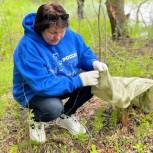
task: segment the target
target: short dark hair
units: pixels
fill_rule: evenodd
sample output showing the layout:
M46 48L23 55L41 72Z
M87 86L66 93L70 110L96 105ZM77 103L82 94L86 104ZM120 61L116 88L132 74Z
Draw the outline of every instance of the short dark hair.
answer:
M65 28L68 27L69 23L68 18L65 20L63 20L60 18L57 19L59 20L53 21L48 17L51 15L55 15L59 16L64 15L68 15L64 8L60 5L55 3L50 3L48 4L44 4L42 5L38 8L34 24L34 30L39 34L40 34L46 29L50 27L48 26L56 26L61 28Z

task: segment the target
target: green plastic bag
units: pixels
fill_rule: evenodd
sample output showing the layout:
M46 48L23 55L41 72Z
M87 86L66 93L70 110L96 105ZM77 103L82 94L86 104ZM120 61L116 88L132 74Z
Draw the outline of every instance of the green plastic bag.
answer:
M153 80L151 79L142 78L138 77L115 77L110 75L108 71L104 71L100 73L99 83L97 86L93 86L92 89L92 93L96 96L105 101L110 103L113 107L122 108L126 108L132 104L140 105L145 112L149 112L153 111Z

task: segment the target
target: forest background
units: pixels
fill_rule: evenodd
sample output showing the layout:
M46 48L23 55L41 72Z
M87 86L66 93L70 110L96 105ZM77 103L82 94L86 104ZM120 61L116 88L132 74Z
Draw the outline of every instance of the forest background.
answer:
M28 130L28 117L24 114L28 114L28 112L22 110L14 100L11 93L12 87L12 81L13 61L12 57L14 48L21 37L23 35L22 20L25 15L30 12L36 12L38 6L46 2L50 2L52 1L40 0L0 0L0 153L83 153L149 153L153 152L153 113L144 114L139 108L130 107L125 110L121 110L122 114L118 115L118 110L113 110L111 106L106 102L104 102L95 97L76 113L80 117L82 123L87 127L88 131L86 135L72 136L66 131L57 127L57 126L52 123L48 124L46 128L48 141L44 144L39 144L29 141ZM70 26L73 30L82 34L87 44L92 48L102 61L104 61L108 65L111 76L124 76L128 77L135 76L153 79L153 11L153 2L148 0L142 1L144 0L115 0L85 0L81 8L83 11L78 16L78 0L72 0L70 1L64 0L57 1L64 6L70 15ZM112 34L112 25L110 21L115 21L116 31ZM120 11L118 11L119 7L113 7L113 3L116 3L120 7ZM116 12L121 12L119 16ZM111 4L107 10L108 4Z

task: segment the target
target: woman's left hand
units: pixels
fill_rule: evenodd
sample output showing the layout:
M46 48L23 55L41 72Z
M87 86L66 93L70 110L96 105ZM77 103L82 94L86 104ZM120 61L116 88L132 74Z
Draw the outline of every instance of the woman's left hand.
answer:
M95 61L94 60L93 65L94 70L97 70L101 72L102 71L107 71L108 69L107 65L104 63L99 61Z

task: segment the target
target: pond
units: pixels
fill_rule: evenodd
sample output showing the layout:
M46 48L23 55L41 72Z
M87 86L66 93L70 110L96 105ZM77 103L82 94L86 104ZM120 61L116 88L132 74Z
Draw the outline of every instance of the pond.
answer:
M125 10L125 14L126 14L130 13L130 17L129 18L134 21L136 21L138 15L138 17L139 21L143 23L145 25L149 25L153 24L153 1L149 1L143 4L139 7L140 4L141 2L139 4L135 4L131 3L126 4L124 10ZM139 8L139 12L138 9L138 7ZM138 11L138 14L137 12Z

